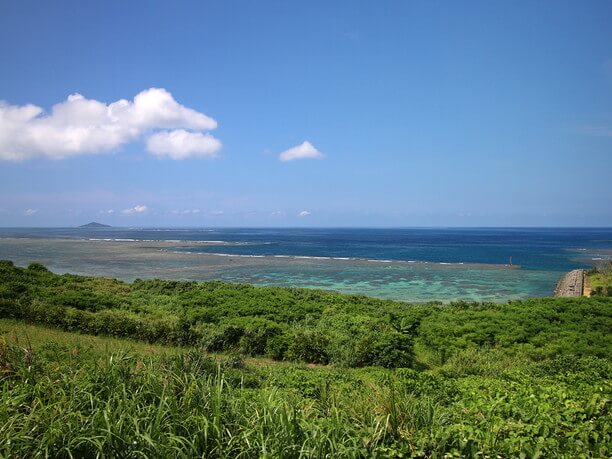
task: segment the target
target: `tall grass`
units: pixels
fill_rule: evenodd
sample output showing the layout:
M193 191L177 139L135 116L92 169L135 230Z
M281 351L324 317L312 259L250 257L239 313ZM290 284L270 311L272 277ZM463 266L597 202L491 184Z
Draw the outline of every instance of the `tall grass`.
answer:
M568 386L543 380L541 388L517 382L468 377L458 381L408 370L362 370L354 375L335 378L333 370L298 370L299 379L316 378L305 392L306 381L294 381L294 386L275 384L278 379L291 379L292 368L256 370L231 368L195 350L173 355L146 355L121 351L96 354L63 352L49 353L49 346L35 349L22 341L17 343L4 339L0 343L1 394L0 399L0 457L208 457L219 458L382 457L442 457L453 454L465 457L524 456L604 457L609 453L610 405L603 392L572 393Z

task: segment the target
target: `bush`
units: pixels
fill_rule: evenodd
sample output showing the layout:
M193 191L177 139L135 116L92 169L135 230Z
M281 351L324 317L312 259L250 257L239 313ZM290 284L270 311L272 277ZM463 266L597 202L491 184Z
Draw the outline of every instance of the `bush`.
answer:
M248 355L265 355L268 350L268 342L276 337L282 335L285 328L269 320L258 318L251 318L248 320L241 319L234 322L244 323L244 333L239 342L241 352Z
M359 352L362 359L358 366L380 366L389 368L408 367L412 367L414 362L413 341L410 336L397 333L387 333L377 336L373 342L363 343L365 344Z
M323 333L313 330L299 330L292 337L286 352L286 357L288 360L301 361L318 364L329 364L329 356L326 349L329 345L329 340Z
M244 328L238 326L228 325L216 326L218 325L210 325L203 330L203 336L201 340L201 344L206 351L213 352L217 352L230 349L236 347L240 340L244 334Z
M284 333L282 334L278 334L271 337L267 340L266 355L270 357L275 360L281 360L285 359L289 347L292 340L289 334Z

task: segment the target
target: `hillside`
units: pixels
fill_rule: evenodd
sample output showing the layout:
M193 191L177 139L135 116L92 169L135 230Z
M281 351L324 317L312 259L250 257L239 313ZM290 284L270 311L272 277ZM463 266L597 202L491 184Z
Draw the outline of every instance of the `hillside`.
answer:
M91 457L101 452L112 456L135 457L201 456L216 457L440 457L444 456L607 457L610 453L610 373L612 302L609 298L536 299L506 304L466 304L414 306L389 301L310 290L256 287L216 282L137 281L131 284L109 279L52 274L39 264L23 268L0 262L0 343L3 392L0 415L0 456L32 456L44 449L49 456Z

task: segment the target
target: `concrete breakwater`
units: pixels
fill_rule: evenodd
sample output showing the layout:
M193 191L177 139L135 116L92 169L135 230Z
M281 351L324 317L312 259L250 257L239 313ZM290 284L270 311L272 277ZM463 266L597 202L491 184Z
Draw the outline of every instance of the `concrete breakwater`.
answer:
M565 274L558 282L554 292L554 297L579 297L583 295L585 273L583 269L576 269Z

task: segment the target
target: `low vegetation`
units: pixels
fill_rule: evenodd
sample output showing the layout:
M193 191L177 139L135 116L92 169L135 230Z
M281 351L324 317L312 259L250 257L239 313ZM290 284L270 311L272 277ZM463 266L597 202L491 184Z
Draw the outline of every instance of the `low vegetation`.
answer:
M38 264L21 269L8 262L0 262L0 375L2 386L0 409L0 456L18 457L478 457L608 457L612 453L610 399L612 300L606 297L538 299L499 304L414 305L312 290L256 287L216 282L137 281L129 284L117 280L53 274Z
M591 288L591 296L607 296L612 297L612 259L598 264L591 270L587 271L587 281Z

